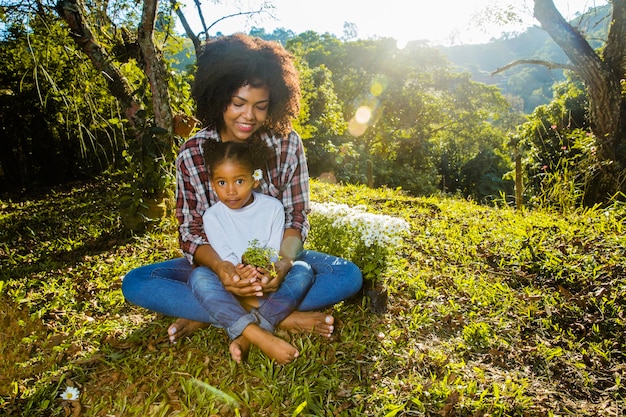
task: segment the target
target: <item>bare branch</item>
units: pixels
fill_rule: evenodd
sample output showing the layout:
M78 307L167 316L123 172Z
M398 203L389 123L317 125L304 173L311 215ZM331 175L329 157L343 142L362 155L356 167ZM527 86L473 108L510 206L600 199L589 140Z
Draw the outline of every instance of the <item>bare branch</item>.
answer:
M200 0L195 0L194 2L196 6L203 30L200 34L204 34L204 40L208 39L208 28L207 28L203 13L202 12Z
M259 14L264 12L263 8L258 9L260 10L254 11L242 12L236 13L229 15L224 16L219 19L215 21L206 29L205 34L214 26L221 21L229 18L234 17L248 15Z
M175 0L170 0L171 7L175 12L182 24L186 34L191 40L194 46L194 50L197 52L200 46L200 40L198 36L196 36L188 22L185 15L182 10L179 3Z
M491 72L490 75L493 76L503 72L515 66L520 65L540 65L545 67L550 70L555 69L562 69L574 71L576 69L574 65L568 64L555 63L549 61L534 59L520 59L512 62Z

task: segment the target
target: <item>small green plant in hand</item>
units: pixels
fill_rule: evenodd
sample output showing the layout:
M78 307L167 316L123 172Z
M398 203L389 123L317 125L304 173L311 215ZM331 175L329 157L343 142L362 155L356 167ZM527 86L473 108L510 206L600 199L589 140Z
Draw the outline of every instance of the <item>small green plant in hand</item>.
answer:
M276 251L271 248L263 247L256 238L248 243L248 247L242 256L242 264L251 265L255 267L261 267L268 271L271 277L276 277L277 275L275 264L279 257Z

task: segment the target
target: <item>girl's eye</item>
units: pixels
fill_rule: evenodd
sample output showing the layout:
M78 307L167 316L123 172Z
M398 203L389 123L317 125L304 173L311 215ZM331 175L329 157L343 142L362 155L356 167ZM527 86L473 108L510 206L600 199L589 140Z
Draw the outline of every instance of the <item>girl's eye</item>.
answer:
M223 186L225 185L225 181L221 180L220 179L217 183L219 184L217 185Z
M245 180L243 179L240 179L236 180L236 181L238 185L244 184Z

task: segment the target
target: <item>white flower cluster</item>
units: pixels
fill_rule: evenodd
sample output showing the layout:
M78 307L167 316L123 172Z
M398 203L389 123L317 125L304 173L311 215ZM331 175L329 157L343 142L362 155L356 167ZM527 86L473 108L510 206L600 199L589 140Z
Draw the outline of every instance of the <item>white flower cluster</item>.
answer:
M370 247L375 244L381 246L397 246L401 243L403 234L409 232L409 224L403 219L387 215L369 213L365 211L366 206L357 206L351 207L345 204L327 203L321 203L311 202L311 213L323 216L332 220L332 226L336 228L349 228L357 232L364 245Z

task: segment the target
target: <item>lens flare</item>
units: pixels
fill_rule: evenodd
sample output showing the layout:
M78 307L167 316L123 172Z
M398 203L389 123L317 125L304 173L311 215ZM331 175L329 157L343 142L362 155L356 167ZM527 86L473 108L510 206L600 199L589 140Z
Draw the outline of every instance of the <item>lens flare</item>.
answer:
M383 93L384 89L384 85L379 81L375 81L372 85L370 89L370 93L374 96L377 97L379 96Z
M400 50L404 49L407 45L408 44L408 40L404 39L399 39L397 40L396 41L396 47Z
M356 118L353 117L348 123L348 131L352 136L357 137L362 136L365 132L367 128L367 126L368 125L357 122Z
M362 124L367 124L371 119L372 115L372 111L369 107L365 106L362 106L357 109L355 116L355 119L357 123Z

